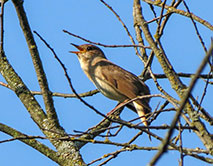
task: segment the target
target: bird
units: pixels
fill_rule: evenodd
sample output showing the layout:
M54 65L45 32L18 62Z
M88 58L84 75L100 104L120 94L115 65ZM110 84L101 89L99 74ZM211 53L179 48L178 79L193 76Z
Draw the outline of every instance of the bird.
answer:
M98 47L94 45L88 44L78 45L71 43L71 44L79 50L77 51L69 51L72 53L76 54L80 63L81 68L89 79L97 88L103 95L110 99L118 101L120 103L133 99L139 96L148 95L151 93L147 85L135 75L110 61L106 57L103 51ZM150 98L144 98L142 99L138 99L127 104L126 106L136 112L145 126L148 126L147 116L151 111L149 104Z

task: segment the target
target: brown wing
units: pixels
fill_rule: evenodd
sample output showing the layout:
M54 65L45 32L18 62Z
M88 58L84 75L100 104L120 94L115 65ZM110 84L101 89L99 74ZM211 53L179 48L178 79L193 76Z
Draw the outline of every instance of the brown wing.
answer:
M150 94L149 89L138 77L122 68L118 66L107 60L103 60L98 64L102 66L102 71L101 69L102 74L109 83L120 92L125 96L130 99L132 99L138 96L146 95ZM149 102L149 98L146 98L146 99L135 101L139 104L140 104L144 106L146 111L144 112L150 112Z

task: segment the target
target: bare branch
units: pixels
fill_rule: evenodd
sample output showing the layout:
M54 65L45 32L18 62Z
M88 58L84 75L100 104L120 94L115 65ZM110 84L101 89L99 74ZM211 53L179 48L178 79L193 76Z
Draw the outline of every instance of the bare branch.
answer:
M80 39L86 42L97 45L105 47L115 48L120 47L140 47L150 49L150 47L141 45L134 45L136 44L132 45L108 45L97 42L93 42L93 41L87 39L73 33L66 31L68 30L63 30L63 32L75 37Z
M34 139L37 137L28 137L27 135L20 132L4 124L0 123L0 131L5 133L13 137L12 139L5 141L0 141L0 143L2 143L15 140L19 140L24 143L39 151L40 152L54 161L58 163L61 163L60 158L58 158L57 153L58 152L54 151L40 142ZM38 138L42 139L44 138L40 137Z
M47 116L55 126L60 127L58 119L54 106L53 101L49 88L47 80L43 67L38 50L29 24L25 11L23 7L22 1L18 0L13 0L13 3L16 9L17 14L19 18L20 25L24 34L31 56L33 63L37 76L38 81L42 94L45 106L46 112L47 112Z
M182 0L182 1L184 5L187 10L187 11L189 14L189 16L192 22L195 29L197 35L200 41L201 45L202 45L205 52L207 52L207 49L203 40L200 34L197 26L194 20L193 19L192 15L189 9L189 8L184 0ZM210 61L208 61L210 65L211 67L211 65Z

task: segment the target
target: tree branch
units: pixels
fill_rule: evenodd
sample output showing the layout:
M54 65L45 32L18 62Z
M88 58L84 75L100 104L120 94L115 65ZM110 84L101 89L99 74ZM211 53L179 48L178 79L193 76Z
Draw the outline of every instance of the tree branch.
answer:
M49 123L51 123L58 128L60 127L58 119L54 106L53 101L48 85L47 80L43 67L39 54L30 26L24 9L23 6L23 4L21 0L12 0L13 3L16 9L17 14L19 19L20 25L24 34L26 40L31 56L33 63L37 76L38 81L42 94L48 119L49 121Z
M4 124L0 123L0 131L5 133L13 137L14 140L18 140L17 139L26 144L35 149L49 158L57 163L63 163L63 159L58 157L57 153L58 152L54 151L40 142L32 138L29 139L27 135L20 132Z

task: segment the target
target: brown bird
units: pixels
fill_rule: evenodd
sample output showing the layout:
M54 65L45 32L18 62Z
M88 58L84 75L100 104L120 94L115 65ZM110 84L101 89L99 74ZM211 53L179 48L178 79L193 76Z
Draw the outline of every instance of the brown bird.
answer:
M70 51L73 53L77 54L81 67L86 75L90 79L103 95L113 100L115 100L121 103L122 102L138 97L138 96L149 95L150 93L148 86L135 75L128 71L109 61L105 56L102 50L94 45L86 44L78 46L79 45L71 44L76 47L80 51ZM135 111L139 116L144 125L148 126L147 118L146 114L151 112L151 109L149 105L149 98L145 98L143 99L139 99L132 102L126 105L129 108Z

